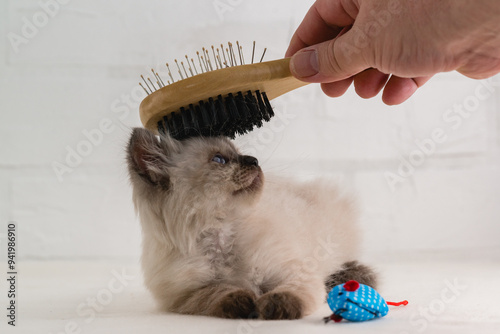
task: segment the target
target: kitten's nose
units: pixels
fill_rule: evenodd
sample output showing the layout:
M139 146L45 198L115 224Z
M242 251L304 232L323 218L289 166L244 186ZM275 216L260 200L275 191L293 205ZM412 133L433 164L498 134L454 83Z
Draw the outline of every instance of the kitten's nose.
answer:
M245 166L253 166L257 167L258 165L258 161L255 157L251 156L248 156L244 155L246 156L241 156L240 159L241 164Z

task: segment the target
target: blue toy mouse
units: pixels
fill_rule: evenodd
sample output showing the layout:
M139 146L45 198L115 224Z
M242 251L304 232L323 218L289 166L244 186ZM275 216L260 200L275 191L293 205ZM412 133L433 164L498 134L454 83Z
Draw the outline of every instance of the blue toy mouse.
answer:
M358 283L357 281L352 280L342 284L338 285L333 288L328 295L327 300L329 306L333 312L331 316L325 318L325 322L332 320L339 323L343 318L349 321L357 322L380 318L386 315L389 310L388 305L392 305L396 306L409 304L406 300L399 303L386 302L376 290L366 285Z

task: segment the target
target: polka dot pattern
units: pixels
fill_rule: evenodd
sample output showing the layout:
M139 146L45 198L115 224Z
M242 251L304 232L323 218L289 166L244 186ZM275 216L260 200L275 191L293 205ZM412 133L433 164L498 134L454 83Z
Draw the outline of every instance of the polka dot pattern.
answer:
M342 283L333 288L328 295L327 300L329 306L335 315L339 316L347 320L356 322L369 320L385 316L388 312L388 306L384 299L373 288L359 283L359 288L355 291L346 291Z

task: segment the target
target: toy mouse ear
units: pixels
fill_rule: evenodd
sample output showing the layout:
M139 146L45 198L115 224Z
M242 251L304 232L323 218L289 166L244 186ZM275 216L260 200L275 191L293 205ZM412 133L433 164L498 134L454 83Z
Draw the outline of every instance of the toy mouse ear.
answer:
M351 280L347 282L343 285L343 286L346 291L355 291L359 288L360 284L356 281L355 280Z

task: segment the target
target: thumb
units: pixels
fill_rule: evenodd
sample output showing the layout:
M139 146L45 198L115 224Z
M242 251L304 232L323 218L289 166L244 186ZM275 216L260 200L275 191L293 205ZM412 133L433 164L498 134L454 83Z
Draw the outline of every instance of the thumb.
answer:
M369 45L368 40L364 40L357 29L352 29L344 34L340 34L335 39L307 47L299 51L291 58L290 65L290 72L297 78L303 81L310 82L330 82L342 80L350 77L370 67L366 60L365 54L369 53Z

